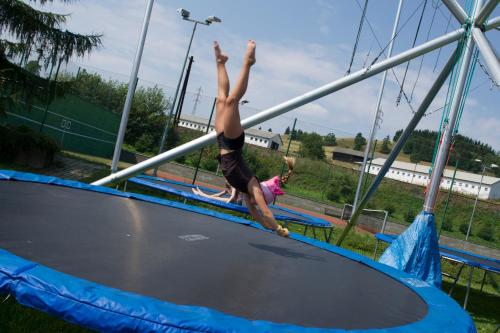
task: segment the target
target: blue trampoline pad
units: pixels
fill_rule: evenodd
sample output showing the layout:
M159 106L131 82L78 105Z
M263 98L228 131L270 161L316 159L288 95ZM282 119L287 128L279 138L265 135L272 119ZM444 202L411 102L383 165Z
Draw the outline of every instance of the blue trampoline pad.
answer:
M219 207L247 214L249 214L247 206L224 202L217 200L204 197L194 194L191 189L196 187L196 185L144 175L128 179L129 182L151 188L188 199L206 203ZM270 205L270 208L277 220L297 222L306 225L318 227L328 228L332 227L331 223L325 220L311 215L276 205ZM207 187L199 186L200 189L208 193L215 193L219 191Z

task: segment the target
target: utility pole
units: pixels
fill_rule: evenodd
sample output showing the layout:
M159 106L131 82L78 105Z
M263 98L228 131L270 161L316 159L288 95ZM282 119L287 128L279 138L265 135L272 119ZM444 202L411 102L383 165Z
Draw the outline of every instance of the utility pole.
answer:
M195 96L194 97L194 103L192 113L192 115L194 115L196 114L196 110L199 103L200 103L200 99L203 91L202 87L199 87L196 92Z

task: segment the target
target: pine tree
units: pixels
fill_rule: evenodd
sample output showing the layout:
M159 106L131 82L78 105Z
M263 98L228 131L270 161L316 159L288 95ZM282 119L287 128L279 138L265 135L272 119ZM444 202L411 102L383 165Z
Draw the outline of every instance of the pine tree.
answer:
M290 127L288 126L285 131L284 133L285 135L289 135L290 133Z
M357 150L361 150L364 145L366 145L367 142L365 138L363 137L361 132L358 132L354 140L354 149Z
M0 54L4 57L20 57L20 62L24 64L35 54L38 63L43 63L44 67L55 66L61 61L66 63L74 55L81 57L101 45L101 35L94 34L88 35L77 34L62 28L69 16L38 10L21 0L1 0L0 5L0 31L3 36L13 36L15 40L0 39ZM55 0L29 0L30 3L37 3L43 6L48 2L52 2ZM74 0L58 0L67 3Z
M389 144L390 138L388 134L383 140L380 150L380 153L385 154L389 154L391 151L390 147L389 149Z
M57 67L62 63L67 63L72 56L82 57L101 45L101 35L96 34L84 35L71 32L63 27L69 16L35 9L31 4L44 5L55 0L1 0L0 5L0 92L0 116L5 115L5 107L14 103L19 96L29 96L29 98L50 98L50 88L46 90L36 89L41 86L48 87L44 84L39 83L43 80L22 68L26 65L28 70L33 69L33 64L38 64L45 69ZM67 4L75 0L58 0ZM12 59L19 63L19 67L11 63Z

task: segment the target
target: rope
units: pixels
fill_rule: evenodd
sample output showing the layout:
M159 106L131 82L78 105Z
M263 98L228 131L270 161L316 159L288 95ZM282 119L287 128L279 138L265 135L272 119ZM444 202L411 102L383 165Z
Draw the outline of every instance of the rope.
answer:
M349 67L345 75L351 74L351 70L355 56L359 42L360 37L367 10L368 0L365 0L364 6L362 12L362 14L358 28L357 34L356 38L351 57Z
M426 55L427 54L425 54L421 56L421 59L418 71L416 80L414 82L411 92L410 99L410 103L413 99L414 92L420 76L423 64L424 59ZM437 11L438 7L436 6L435 5L433 15L429 27L426 38L426 43L429 39L430 35Z
M443 48L439 48L438 54L436 60L433 70L433 74L434 73L437 67L439 60L442 49ZM449 33L448 32L451 20L452 15L450 12L449 16L445 31L444 35L445 34Z
M412 46L412 48L415 47L416 43L419 33L421 25L424 15L428 0L425 0L419 20L417 27L417 28ZM406 79L407 74L411 61L407 61L405 71L399 93L396 101L396 105L399 106L401 99L405 81Z

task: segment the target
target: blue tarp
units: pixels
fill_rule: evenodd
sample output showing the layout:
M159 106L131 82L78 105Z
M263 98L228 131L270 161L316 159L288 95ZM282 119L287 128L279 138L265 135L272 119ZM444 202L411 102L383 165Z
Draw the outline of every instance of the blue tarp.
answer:
M439 248L434 218L434 215L422 211L415 219L411 226L396 239L392 243L380 257L379 262L413 275L426 282L440 288L442 280Z

